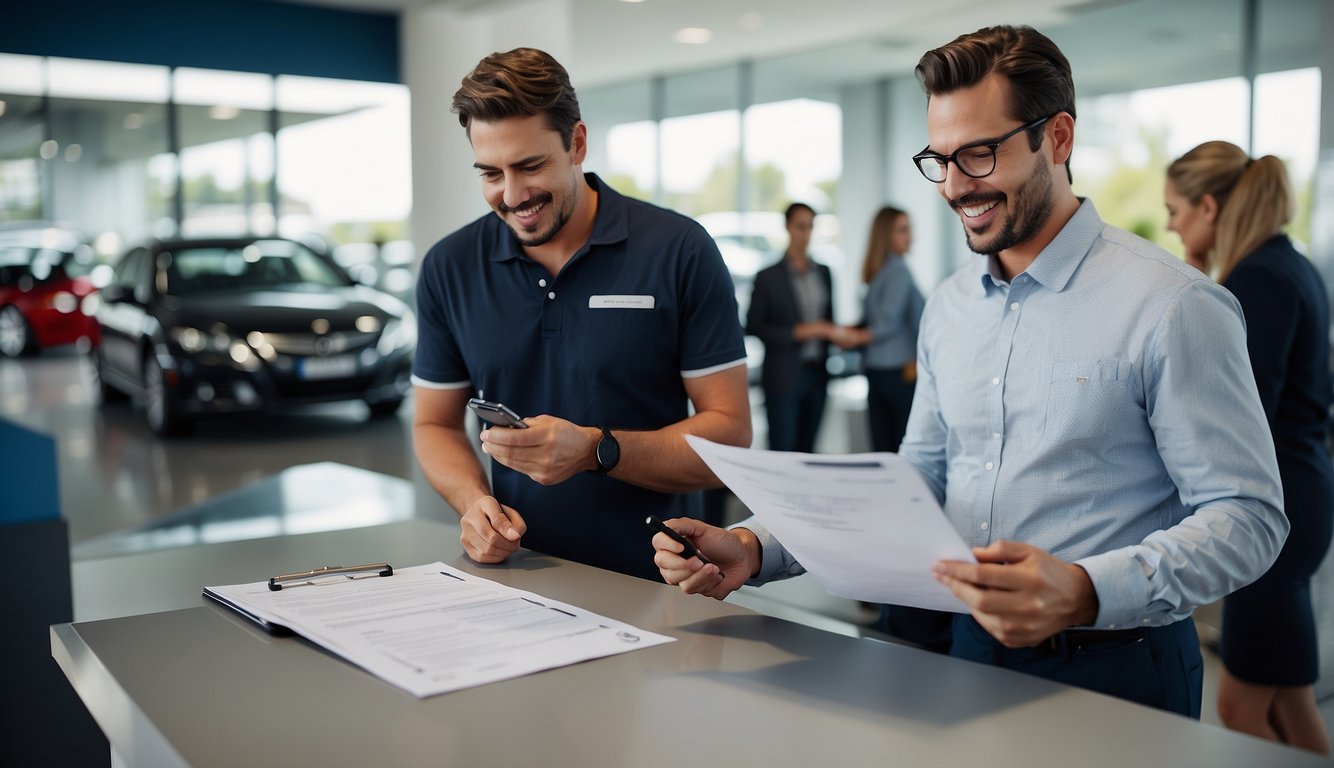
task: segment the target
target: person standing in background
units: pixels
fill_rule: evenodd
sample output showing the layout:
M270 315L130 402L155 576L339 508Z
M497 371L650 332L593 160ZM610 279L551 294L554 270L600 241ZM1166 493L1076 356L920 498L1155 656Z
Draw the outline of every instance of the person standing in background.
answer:
M1315 701L1314 685L1319 673L1317 634L1310 596L1310 580L1329 548L1334 514L1334 470L1326 444L1332 393L1329 357L1330 310L1324 285L1318 272L1281 231L1292 217L1292 194L1283 162L1272 155L1254 159L1234 144L1212 140L1196 147L1169 165L1165 193L1169 229L1179 234L1185 246L1188 263L1199 264L1237 297L1246 321L1247 345L1259 393L1273 435L1291 532L1274 565L1260 579L1224 598L1222 639L1223 670L1218 695L1218 714L1228 728L1328 755L1330 740Z
M812 260L809 251L815 216L814 208L800 202L787 207L785 217L790 243L781 261L757 273L746 319L745 332L761 339L765 350L761 374L769 432L768 447L772 450L812 452L825 406L829 376L826 365L829 346L843 330L833 323L832 279L829 268Z
M917 334L925 302L903 258L912 245L911 225L907 212L887 206L880 209L873 221L867 252L862 267L862 278L868 287L864 302L864 325L846 330L842 346L863 348L863 368L868 381L868 415L872 448L879 452L897 452L903 437L912 403L916 374L915 361Z
M886 205L874 217L861 276L868 287L864 302L864 325L845 330L844 347L863 347L863 367L868 385L868 417L872 448L878 452L898 452L905 431L915 389L916 371L915 361L918 330L925 302L903 258L912 246L912 226L906 211ZM951 645L952 613L898 605L881 605L878 628L891 635L936 652L947 653Z

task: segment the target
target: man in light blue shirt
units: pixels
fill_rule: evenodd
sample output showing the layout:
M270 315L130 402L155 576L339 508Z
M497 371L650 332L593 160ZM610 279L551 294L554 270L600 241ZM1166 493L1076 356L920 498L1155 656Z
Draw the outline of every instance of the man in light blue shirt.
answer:
M969 247L982 256L943 283L927 303L919 341L917 391L901 454L920 471L979 562L938 562L935 573L972 611L955 619L952 655L1013 668L1199 718L1203 669L1190 612L1258 578L1273 562L1288 532L1276 459L1249 365L1241 309L1226 291L1158 247L1101 222L1092 203L1073 196L1067 164L1074 141L1074 90L1068 62L1053 42L1028 27L994 27L966 36L924 55L916 71L928 95L928 147L913 160L962 220ZM726 532L682 520L672 526L693 540L713 564L679 558L679 545L658 534L655 559L668 583L721 598L745 582L757 583L801 572L801 566L754 520Z

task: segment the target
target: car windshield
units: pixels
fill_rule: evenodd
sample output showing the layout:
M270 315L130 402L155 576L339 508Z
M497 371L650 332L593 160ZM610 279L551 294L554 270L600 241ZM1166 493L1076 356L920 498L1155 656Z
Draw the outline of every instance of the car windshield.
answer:
M78 246L74 252L51 248L20 246L0 246L0 279L6 284L12 284L25 277L31 277L39 282L64 277L74 278L88 275L95 263L94 253L89 246Z
M166 286L160 286L164 294L180 296L217 291L262 289L282 286L307 285L322 287L340 287L348 285L349 281L336 267L307 248L295 242L278 240L262 240L236 247L218 246L179 248L167 254Z

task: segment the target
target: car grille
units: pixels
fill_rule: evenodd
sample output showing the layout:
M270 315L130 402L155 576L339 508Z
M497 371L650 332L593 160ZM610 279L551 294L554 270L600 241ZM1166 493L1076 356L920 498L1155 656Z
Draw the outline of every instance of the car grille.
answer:
M335 332L323 335L309 334L264 333L264 339L280 354L298 356L310 356L315 355L324 356L357 351L372 344L378 336L378 332Z

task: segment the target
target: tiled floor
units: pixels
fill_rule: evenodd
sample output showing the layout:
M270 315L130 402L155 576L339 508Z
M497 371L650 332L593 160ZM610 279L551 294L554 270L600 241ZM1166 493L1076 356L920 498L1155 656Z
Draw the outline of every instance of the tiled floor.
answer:
M57 350L19 361L0 359L0 416L56 437L61 501L68 523L75 556L114 545L107 536L160 521L175 511L253 483L290 466L332 461L412 480L416 489L412 514L453 520L453 514L426 484L413 458L410 432L411 400L396 418L368 421L365 407L357 403L330 405L271 418L235 418L202 425L192 437L165 441L150 435L140 412L128 404L96 405L88 361L72 350ZM739 594L732 599L749 607L847 634L863 634L869 615L855 603L830 597L806 577ZM857 405L865 392L859 379L839 381L831 392L830 409L818 448L826 453L865 449L867 442L863 416ZM1206 651L1205 722L1218 723L1213 701L1218 667L1216 656ZM341 504L336 513L348 519L342 523L329 512L325 525L352 525L378 510ZM1217 623L1217 609L1202 610L1199 621ZM1325 704L1325 718L1334 728L1334 699ZM763 445L763 419L756 418L756 445ZM745 512L735 503L729 510L734 517Z

